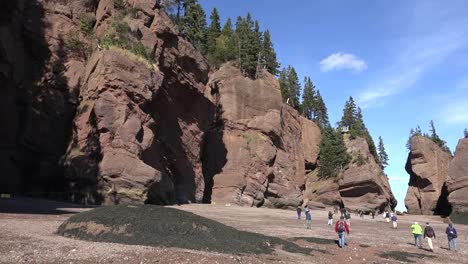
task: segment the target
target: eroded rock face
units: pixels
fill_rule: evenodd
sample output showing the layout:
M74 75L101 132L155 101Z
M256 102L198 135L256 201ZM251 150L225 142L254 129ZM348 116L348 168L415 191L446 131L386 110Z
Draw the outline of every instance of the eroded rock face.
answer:
M468 138L464 138L459 140L455 153L454 157L450 164L446 181L447 190L449 193L448 200L451 206L454 213L461 213L468 214Z
M289 106L282 104L280 91L278 82L272 75L265 73L261 79L251 80L243 76L238 69L227 64L211 76L206 93L207 97L217 105L218 113L216 126L208 133L204 154L204 164L205 176L210 185L207 189L213 192L206 194L206 201L211 200L220 203L229 203L252 206L264 206L280 207L297 206L302 200L302 193L305 177L304 154L302 130L315 131L312 122L299 116L297 111ZM313 152L319 142L313 142L314 137L312 136L306 140L310 151L306 154L313 164L317 161Z
M443 204L443 200L447 200L442 194L448 195L443 191L446 177L448 173L449 164L451 160L450 154L446 153L436 144L428 138L421 136L413 136L410 140L410 151L405 169L410 175L409 187L405 199L405 204L410 214L444 214L447 206Z
M201 151L204 134L213 119L214 108L212 103L203 96L209 68L205 59L187 40L180 37L177 30L166 14L143 1L130 1L133 6L140 10L134 18L124 18L132 31L139 32L142 42L153 55L155 63L146 61L126 51L115 48L105 51L95 51L88 63L81 88L81 100L75 120L73 140L68 150L65 166L74 201L89 203L117 203L146 202L160 204L172 204L178 202L202 202L205 185L202 172ZM101 1L98 6L96 30L105 26L115 10L109 6L112 2Z

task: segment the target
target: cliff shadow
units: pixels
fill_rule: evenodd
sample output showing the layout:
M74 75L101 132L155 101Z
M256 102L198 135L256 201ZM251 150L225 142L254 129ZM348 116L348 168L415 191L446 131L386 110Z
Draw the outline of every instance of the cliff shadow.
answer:
M441 190L441 193L437 202L436 208L435 209L434 214L439 215L446 216L450 215L452 210L451 205L448 200L448 197L449 193L445 182Z
M64 72L66 68L65 61L68 56L64 38L58 39L56 57L51 53L46 35L47 28L52 27L46 21L44 3L37 1L1 1L0 6L1 27L10 34L3 39L5 44L12 41L13 45L0 45L0 65L5 65L0 73L2 82L0 86L5 87L8 111L0 111L0 117L8 135L0 138L0 169L4 175L0 181L0 188L2 192L32 196L64 198L65 190L63 172L59 162L66 149L74 110L74 105L70 102L71 97Z

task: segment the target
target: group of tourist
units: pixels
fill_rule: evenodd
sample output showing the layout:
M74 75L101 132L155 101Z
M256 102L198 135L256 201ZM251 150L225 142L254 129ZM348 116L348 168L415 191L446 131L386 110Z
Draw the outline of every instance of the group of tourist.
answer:
M427 222L423 232L421 225L417 222L413 222L415 223L411 227L412 233L414 236L415 244L418 248L422 248L422 239L426 239L431 252L435 251L434 250L432 240L437 238L434 230L431 225ZM446 229L446 233L448 241L448 249L457 252L457 245L456 241L457 237L457 231L450 222Z
M432 240L437 238L435 232L431 225L427 221L424 231L417 221L410 227L415 240L415 246L422 248L422 238L426 239L431 252L434 251ZM339 248L344 248L346 244L346 236L349 235L351 215L349 211L344 208L340 209L340 219L335 224L335 231L338 235ZM457 237L457 231L450 222L446 229L446 233L448 240L448 249L451 250L457 251L457 245L456 241ZM398 219L395 213L386 211L383 213L383 217L386 223L392 221L392 228L397 230L397 221ZM306 222L306 229L311 229L312 219L310 210L306 204L304 210ZM333 214L332 210L328 212L328 219L327 226L333 226L333 217L338 211L336 207ZM298 219L301 220L302 209L299 205L296 210ZM364 218L364 212L362 211L357 212L361 218ZM375 216L375 212L371 212L373 220Z

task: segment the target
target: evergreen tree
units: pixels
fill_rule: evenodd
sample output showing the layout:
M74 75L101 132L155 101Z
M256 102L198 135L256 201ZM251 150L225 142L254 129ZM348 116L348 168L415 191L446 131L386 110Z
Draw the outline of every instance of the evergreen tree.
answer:
M330 125L328 117L328 113L327 108L320 93L320 90L317 90L315 102L315 116L313 120L322 128L326 127Z
M278 69L280 65L277 60L276 53L274 49L273 44L271 41L271 38L270 33L267 29L264 33L264 37L262 47L262 52L263 60L265 64L265 67L267 71L274 75L276 75L279 73Z
M379 162L382 169L384 169L388 164L388 156L385 150L384 143L383 144L383 139L379 136L378 152Z
M340 131L337 131L330 126L327 126L322 129L322 138L320 146L320 151L318 163L318 176L323 179L334 177L336 177L341 169L343 169L349 162L351 158L347 151Z
M350 96L348 101L345 104L345 106L343 110L343 115L340 124L341 127L346 127L344 126L351 128L356 122L356 114L357 116L356 106L353 98Z
M221 30L220 19L218 11L215 6L210 16L211 22L209 28L208 27L207 37L208 57L210 64L214 65L220 63L216 55L217 45L217 40L218 38L221 34Z
M200 4L195 0L185 0L183 4L184 8L184 16L182 20L182 26L181 24L182 32L187 35L194 47L204 54L206 54L207 50L207 29L206 16L204 11Z
M464 134L464 138L468 138L468 129L466 128L465 127Z
M293 66L289 68L288 77L288 84L290 100L290 105L294 108L299 111L300 109L299 99L301 87L299 81L298 76Z
M288 68L283 68L280 73L279 76L279 81L281 93L283 101L284 102L285 102L290 98L290 94L289 91L290 91L288 79L288 73L290 65Z
M310 120L312 120L315 116L315 88L310 78L311 77L305 77L304 82L304 87L302 95L302 101L301 110L304 116Z
M450 154L452 153L446 144L446 141L442 140L438 135L436 131L436 129L433 120L431 120L430 123L430 130L431 134L427 136L443 150Z
M210 58L210 62L211 66L216 67L220 66L222 63L236 59L236 41L234 32L232 28L232 23L230 18L228 18L221 32L220 36L216 38L215 48L213 53Z

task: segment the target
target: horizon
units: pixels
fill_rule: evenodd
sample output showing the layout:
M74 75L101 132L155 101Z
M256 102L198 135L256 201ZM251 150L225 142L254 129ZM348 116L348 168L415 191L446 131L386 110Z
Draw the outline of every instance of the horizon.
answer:
M468 6L461 1L454 1L450 4L422 1L408 2L400 1L390 3L357 1L352 3L339 1L298 1L293 5L278 5L266 0L246 2L241 5L236 1L199 0L206 13L208 23L213 6L219 10L222 26L228 17L235 21L236 16L244 16L249 12L259 23L262 30L269 29L281 68L290 65L296 69L302 86L304 77L310 76L316 88L320 90L328 109L331 125L341 120L343 107L350 95L354 98L358 106L363 109L364 121L375 143L381 135L389 158L389 164L385 169L394 195L398 202L396 210L407 211L404 202L410 177L404 168L408 154L406 143L411 129L419 125L424 132L429 132L429 121L434 120L437 133L446 142L453 154L459 139L463 138L463 131L468 125L468 113L464 111L468 102L468 63L462 59L468 55L468 33L463 25L468 25Z

